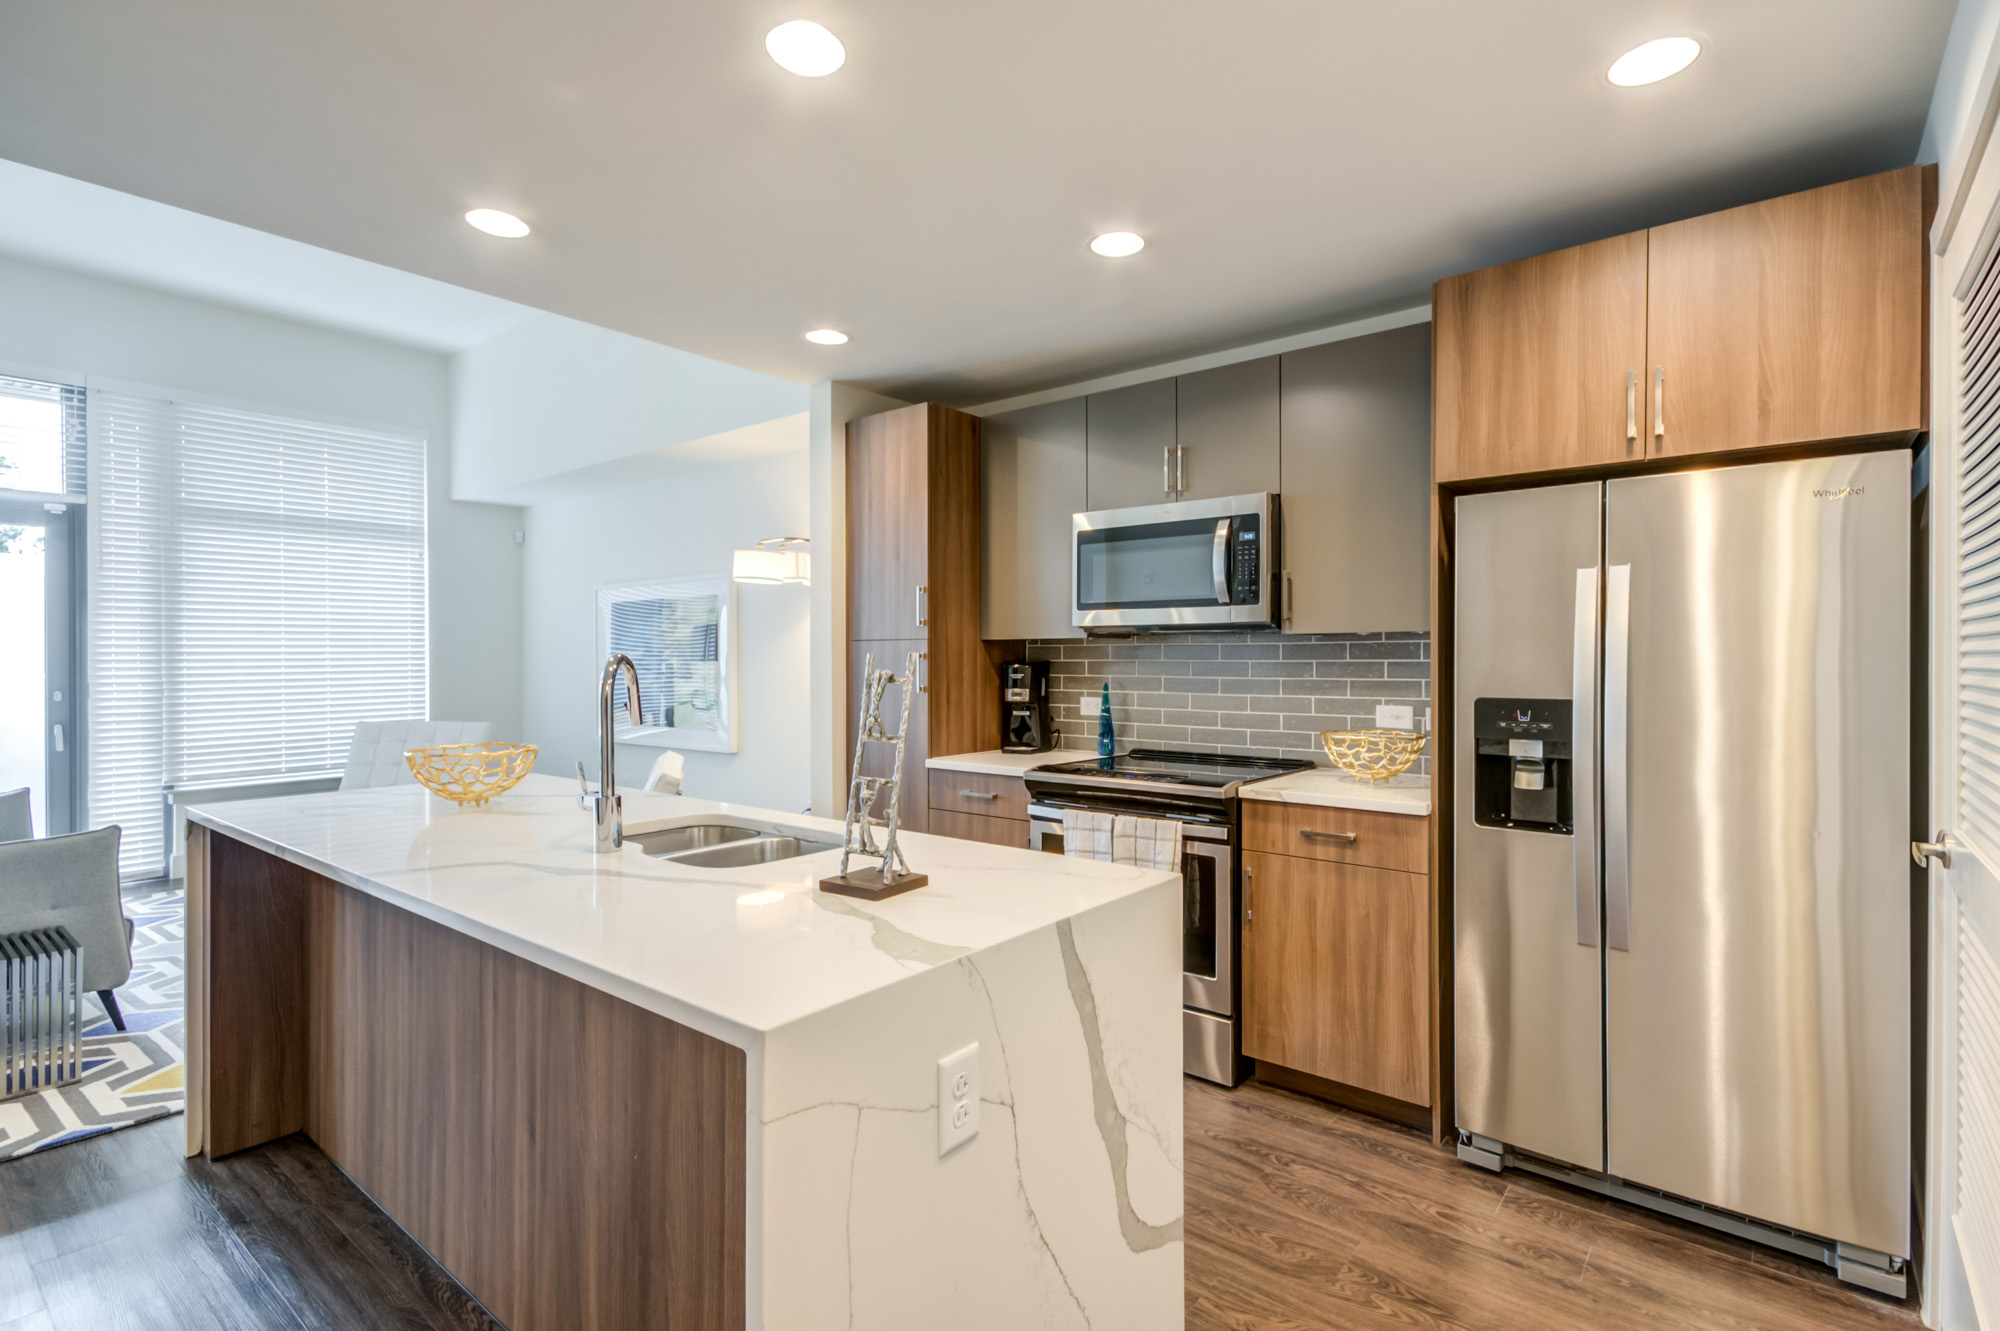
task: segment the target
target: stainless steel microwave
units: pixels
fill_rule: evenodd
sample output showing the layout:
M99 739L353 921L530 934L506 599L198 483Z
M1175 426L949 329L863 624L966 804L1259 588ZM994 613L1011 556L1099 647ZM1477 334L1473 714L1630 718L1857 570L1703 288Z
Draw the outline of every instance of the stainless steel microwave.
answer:
M1142 628L1173 629L1277 627L1280 580L1278 495L1266 493L1074 514L1071 576L1073 625L1087 628Z

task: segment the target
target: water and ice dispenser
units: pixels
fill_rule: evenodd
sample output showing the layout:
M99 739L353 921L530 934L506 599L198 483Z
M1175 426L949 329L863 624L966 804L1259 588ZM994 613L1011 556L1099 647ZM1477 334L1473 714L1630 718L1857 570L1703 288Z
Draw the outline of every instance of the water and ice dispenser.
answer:
M1478 698L1474 705L1475 765L1474 820L1477 825L1567 835L1574 832L1572 702L1566 699Z

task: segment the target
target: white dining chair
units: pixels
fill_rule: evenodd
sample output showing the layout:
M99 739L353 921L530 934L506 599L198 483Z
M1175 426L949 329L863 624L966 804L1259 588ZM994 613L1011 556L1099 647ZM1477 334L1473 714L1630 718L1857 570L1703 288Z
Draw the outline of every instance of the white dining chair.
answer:
M450 744L491 742L495 734L491 722L430 721L364 721L356 724L339 789L344 790L416 783L403 756L408 749Z

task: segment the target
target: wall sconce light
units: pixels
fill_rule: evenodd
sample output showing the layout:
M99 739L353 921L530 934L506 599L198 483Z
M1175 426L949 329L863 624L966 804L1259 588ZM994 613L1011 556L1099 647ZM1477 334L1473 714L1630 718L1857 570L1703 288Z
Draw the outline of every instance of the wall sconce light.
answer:
M733 559L733 579L738 582L765 584L810 584L810 558L808 537L781 537L760 540L754 548L734 550Z

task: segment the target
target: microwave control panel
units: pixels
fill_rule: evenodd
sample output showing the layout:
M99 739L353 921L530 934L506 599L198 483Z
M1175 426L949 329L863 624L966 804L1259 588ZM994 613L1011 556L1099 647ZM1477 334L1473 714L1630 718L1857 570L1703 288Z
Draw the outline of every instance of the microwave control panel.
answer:
M1232 519L1229 538L1231 574L1231 605L1255 604L1261 600L1261 519L1253 514Z

